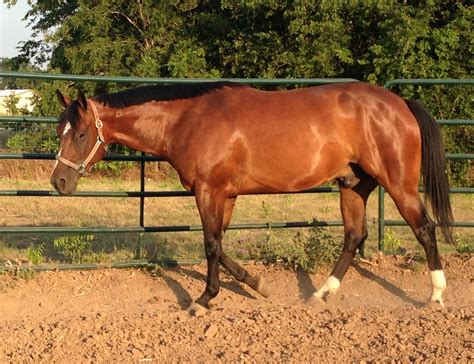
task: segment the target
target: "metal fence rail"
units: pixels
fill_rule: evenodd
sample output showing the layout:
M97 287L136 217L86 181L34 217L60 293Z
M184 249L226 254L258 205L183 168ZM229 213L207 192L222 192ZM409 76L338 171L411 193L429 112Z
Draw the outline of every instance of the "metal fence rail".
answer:
M0 234L41 233L136 233L202 231L202 225L148 226L144 225L144 210L145 198L160 197L173 197L194 196L190 191L145 191L145 162L159 162L164 160L160 158L141 154L125 156L117 155L109 155L104 158L105 161L135 161L140 162L140 191L132 191L126 192L120 191L100 192L96 191L75 193L70 197L131 197L140 199L139 210L139 219L138 226L122 227L26 227L22 226L8 227L0 227ZM36 73L0 72L0 77L5 77L47 80L56 80L90 82L111 82L131 84L135 83L172 84L222 81L225 80L256 85L286 86L291 85L316 85L347 82L358 82L354 79L271 79L267 80L259 79L186 79L152 78L118 77L48 74ZM228 227L229 230L254 229L305 228L316 226L343 226L342 221L284 221L263 223L233 224ZM0 153L0 159L9 160L54 160L54 154L28 153ZM38 190L0 190L0 196L9 196L42 197L59 196L57 192ZM40 117L0 116L0 121L16 123L22 122L55 124L58 119L54 117ZM318 193L339 192L338 188L330 187L318 187L294 193ZM136 258L140 258L141 245L139 239Z
M152 226L144 226L144 206L146 198L163 197L175 197L192 196L192 193L185 191L145 191L145 162L162 162L161 158L141 154L124 156L118 155L110 155L103 159L109 161L134 161L140 163L140 191L80 192L75 193L72 197L95 197L106 198L123 197L140 198L138 226L120 227L25 227L18 226L6 227L0 227L0 234L39 233L137 233L160 232L195 231L203 230L200 225ZM315 85L345 82L355 82L355 79L216 79L180 79L96 76L9 72L0 72L0 78L17 78L41 80L55 80L89 82L109 82L131 84L139 83L170 84L221 81L223 80L258 85L286 86L291 85ZM304 221L239 224L230 225L229 229L233 230L242 229L263 229L296 228L318 226L343 226L342 221L316 221L310 222ZM388 220L384 218L384 189L379 187L378 224L378 237L379 249L383 250L384 230L386 226L398 226L405 225L404 221ZM387 83L385 87L390 88L396 85L433 85L437 84L450 85L474 85L474 80L394 80ZM57 122L57 117L38 117L0 116L0 121L11 123L32 123L53 124ZM56 192L39 190L0 190L0 196L48 197L60 195ZM0 159L7 160L21 159L26 160L54 160L54 155L50 154L28 153L1 153ZM437 120L440 125L474 125L474 120L451 119L447 120ZM318 193L339 192L338 188L330 187L319 187L296 193ZM460 160L474 159L474 154L447 154L447 158ZM451 193L474 193L474 188L455 188L450 190ZM474 227L474 222L457 222L455 226ZM136 252L141 251L140 240Z

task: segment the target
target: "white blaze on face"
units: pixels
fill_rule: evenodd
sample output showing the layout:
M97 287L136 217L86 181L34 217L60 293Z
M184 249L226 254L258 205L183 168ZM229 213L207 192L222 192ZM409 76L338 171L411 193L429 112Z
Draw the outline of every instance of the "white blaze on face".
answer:
M67 122L65 126L63 131L62 136L64 136L71 130L71 126L70 122ZM57 160L56 159L53 169L53 173L54 171L58 165L59 161ZM57 155L60 157L62 148L61 147Z
M336 292L340 286L340 280L333 276L330 276L323 285L318 291L314 293L315 296L319 298L323 298L326 294L332 294Z
M65 136L71 128L71 126L70 122L67 122L63 131L63 134L61 135Z
M431 271L432 285L433 290L432 293L431 299L432 301L439 302L441 306L445 306L444 305L442 298L442 294L446 287L447 286L446 281L443 270L437 270L435 271Z

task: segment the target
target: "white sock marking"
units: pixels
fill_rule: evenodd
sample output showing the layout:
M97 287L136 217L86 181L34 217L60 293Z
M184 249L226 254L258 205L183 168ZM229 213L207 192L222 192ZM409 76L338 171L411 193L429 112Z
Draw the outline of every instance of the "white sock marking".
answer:
M323 298L326 294L332 294L336 292L340 286L340 280L333 276L330 276L323 285L318 291L314 293L315 296L319 298Z
M442 294L446 287L447 286L446 281L443 270L437 270L435 271L431 271L432 285L432 293L431 300L437 302L439 302L443 307L444 305L442 298Z

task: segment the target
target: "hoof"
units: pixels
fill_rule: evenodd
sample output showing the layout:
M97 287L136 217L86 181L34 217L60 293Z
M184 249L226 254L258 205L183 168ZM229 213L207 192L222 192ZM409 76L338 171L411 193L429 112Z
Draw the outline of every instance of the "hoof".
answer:
M208 311L208 309L201 305L195 302L192 302L190 306L188 307L187 311L190 316L201 316L207 313Z
M440 310L444 309L444 304L442 301L438 301L430 300L423 306L426 308L438 310Z
M261 295L266 298L270 296L270 290L264 279L261 277L259 277L257 282L256 291Z
M326 305L326 301L323 299L313 294L306 302L306 304L312 307L317 308L324 308Z

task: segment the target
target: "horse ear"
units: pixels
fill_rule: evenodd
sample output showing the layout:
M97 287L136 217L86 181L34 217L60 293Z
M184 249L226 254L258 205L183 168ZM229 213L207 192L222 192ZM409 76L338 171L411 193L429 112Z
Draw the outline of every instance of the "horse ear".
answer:
M82 90L78 90L78 100L81 107L85 110L87 109L87 100Z
M57 97L61 105L65 108L67 108L72 102L72 100L68 97L62 94L60 90L58 89L57 88L56 93Z

